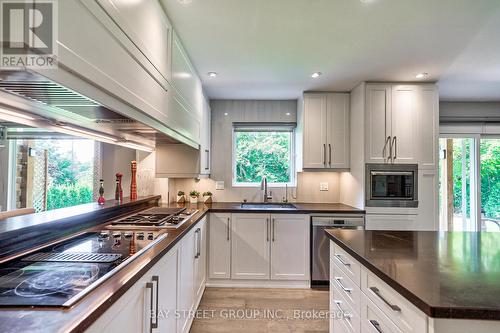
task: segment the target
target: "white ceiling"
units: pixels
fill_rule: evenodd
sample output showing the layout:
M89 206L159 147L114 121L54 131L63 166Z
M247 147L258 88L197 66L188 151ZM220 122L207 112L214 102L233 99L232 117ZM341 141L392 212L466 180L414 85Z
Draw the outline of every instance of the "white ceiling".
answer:
M439 81L441 100L500 100L500 0L371 0L370 4L358 0L161 0L202 79L209 98L232 99L279 99L296 98L305 90L349 91L362 81L415 81L415 73L429 72L429 81ZM311 79L310 74L316 71L324 73L319 79ZM219 76L213 79L206 77L208 71L217 71Z

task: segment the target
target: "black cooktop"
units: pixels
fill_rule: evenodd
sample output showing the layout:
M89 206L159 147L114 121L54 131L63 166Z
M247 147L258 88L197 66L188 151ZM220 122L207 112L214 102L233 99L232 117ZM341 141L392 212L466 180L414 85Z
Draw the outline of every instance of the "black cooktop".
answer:
M131 256L155 240L159 234L155 232L136 232L104 231L100 233L86 233L53 246L0 265L0 307L25 306L37 306L52 307L71 306L75 301L76 296Z
M146 226L160 226L164 225L168 223L177 223L179 220L174 218L181 213L187 209L183 208L169 208L157 207L145 211L141 213L130 216L112 223L112 225L123 225Z

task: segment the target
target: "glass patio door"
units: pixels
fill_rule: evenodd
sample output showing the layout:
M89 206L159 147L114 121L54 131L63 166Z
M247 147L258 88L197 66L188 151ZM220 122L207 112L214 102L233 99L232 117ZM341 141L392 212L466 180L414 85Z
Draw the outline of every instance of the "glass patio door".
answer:
M486 137L480 139L480 168L481 190L481 231L500 231L500 138L490 138Z

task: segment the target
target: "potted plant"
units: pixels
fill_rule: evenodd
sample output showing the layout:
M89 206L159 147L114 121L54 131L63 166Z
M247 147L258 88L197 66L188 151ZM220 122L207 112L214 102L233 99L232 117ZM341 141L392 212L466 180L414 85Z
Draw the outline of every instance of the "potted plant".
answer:
M190 197L190 202L193 204L197 204L198 200L198 198L200 194L198 191L194 190L193 190L189 193Z
M203 195L204 203L207 204L212 203L212 193L209 191L207 191L203 193Z
M175 202L180 203L184 203L185 201L185 192L181 191L178 191L177 196L177 201Z

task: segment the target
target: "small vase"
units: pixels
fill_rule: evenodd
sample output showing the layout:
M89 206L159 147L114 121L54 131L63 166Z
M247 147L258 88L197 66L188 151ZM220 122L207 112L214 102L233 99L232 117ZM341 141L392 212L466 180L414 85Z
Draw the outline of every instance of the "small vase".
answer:
M184 203L185 201L185 196L183 195L179 196L177 196L177 198L176 202L179 203Z
M204 196L203 199L204 197L204 202L205 204L209 204L213 202L212 197L213 196Z
M190 203L193 204L197 204L198 202L198 197L190 197Z

